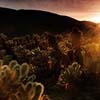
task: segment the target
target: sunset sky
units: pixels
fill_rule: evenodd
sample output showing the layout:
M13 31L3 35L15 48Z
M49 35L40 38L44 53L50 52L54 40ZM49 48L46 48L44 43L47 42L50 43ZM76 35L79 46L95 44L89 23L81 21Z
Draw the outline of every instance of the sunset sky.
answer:
M17 9L31 9L42 10L51 12L63 15L69 16L75 18L79 20L88 20L96 22L99 22L100 20L100 0L0 0L0 5L1 7L5 7Z

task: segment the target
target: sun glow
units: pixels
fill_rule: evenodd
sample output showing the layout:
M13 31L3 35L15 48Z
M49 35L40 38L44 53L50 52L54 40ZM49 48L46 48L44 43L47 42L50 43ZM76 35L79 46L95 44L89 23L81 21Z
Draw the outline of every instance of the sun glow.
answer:
M92 21L98 23L100 23L100 16L96 16L89 19Z

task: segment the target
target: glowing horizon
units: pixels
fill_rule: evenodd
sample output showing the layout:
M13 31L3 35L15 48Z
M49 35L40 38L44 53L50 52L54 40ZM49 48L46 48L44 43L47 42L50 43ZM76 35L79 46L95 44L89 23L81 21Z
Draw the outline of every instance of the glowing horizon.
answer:
M92 1L88 0L61 0L63 1L59 0L0 0L0 6L3 7L15 9L30 9L39 10L46 11L59 14L61 15L68 16L81 21L86 20L86 21L90 21L98 23L100 22L100 0L90 0Z

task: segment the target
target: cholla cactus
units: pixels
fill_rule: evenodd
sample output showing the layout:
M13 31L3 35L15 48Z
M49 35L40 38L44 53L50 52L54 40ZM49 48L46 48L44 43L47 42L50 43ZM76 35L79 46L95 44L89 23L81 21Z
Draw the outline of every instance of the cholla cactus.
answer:
M17 92L11 95L10 98L9 98L10 100L16 100L17 99L17 100L43 100L42 96L43 98L44 86L41 83L34 82L33 84L32 82L28 82L25 86L24 84L21 84L20 87L18 88ZM14 98L14 97L16 97ZM17 98L15 99L15 98Z
M22 78L28 75L29 71L29 65L27 63L23 63L20 67L20 77Z
M1 60L0 65L0 91L1 89L0 94L0 100L6 100L4 99L9 100L42 100L42 96L44 91L44 86L40 83L34 82L34 80L36 77L34 74L34 73L28 77L28 80L27 77L29 73L29 65L26 63L21 64L23 65L18 64L18 62L16 61L12 61L8 64L10 65L3 65L3 63ZM24 78L25 79L27 79L26 83L23 83Z
M29 100L42 100L44 98L42 98L44 90L44 86L40 83L34 82L36 83L33 83L32 87L29 92L29 96L28 94L29 97Z
M9 62L9 67L12 69L14 66L15 65L19 63L15 60L13 60Z
M64 68L66 69L62 71L60 76L59 79L58 83L61 84L71 83L75 81L74 80L78 79L79 78L81 74L81 69L80 71L81 66L76 62L72 63L72 65L69 65L68 68Z

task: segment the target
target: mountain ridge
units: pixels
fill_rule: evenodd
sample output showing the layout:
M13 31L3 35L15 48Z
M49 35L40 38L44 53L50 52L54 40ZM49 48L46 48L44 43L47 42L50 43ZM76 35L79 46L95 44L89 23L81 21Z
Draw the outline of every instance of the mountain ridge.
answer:
M17 34L30 33L28 34L33 33L42 33L47 31L54 34L67 33L71 32L74 27L78 27L82 32L84 32L88 30L90 30L88 26L88 25L85 24L90 22L84 21L82 22L68 16L65 16L49 12L45 11L37 10L28 10L20 9L16 10L14 9L4 8L0 7L0 33L5 33L10 34L14 33ZM93 26L95 28L97 24L96 24L92 22L91 21L91 26Z

